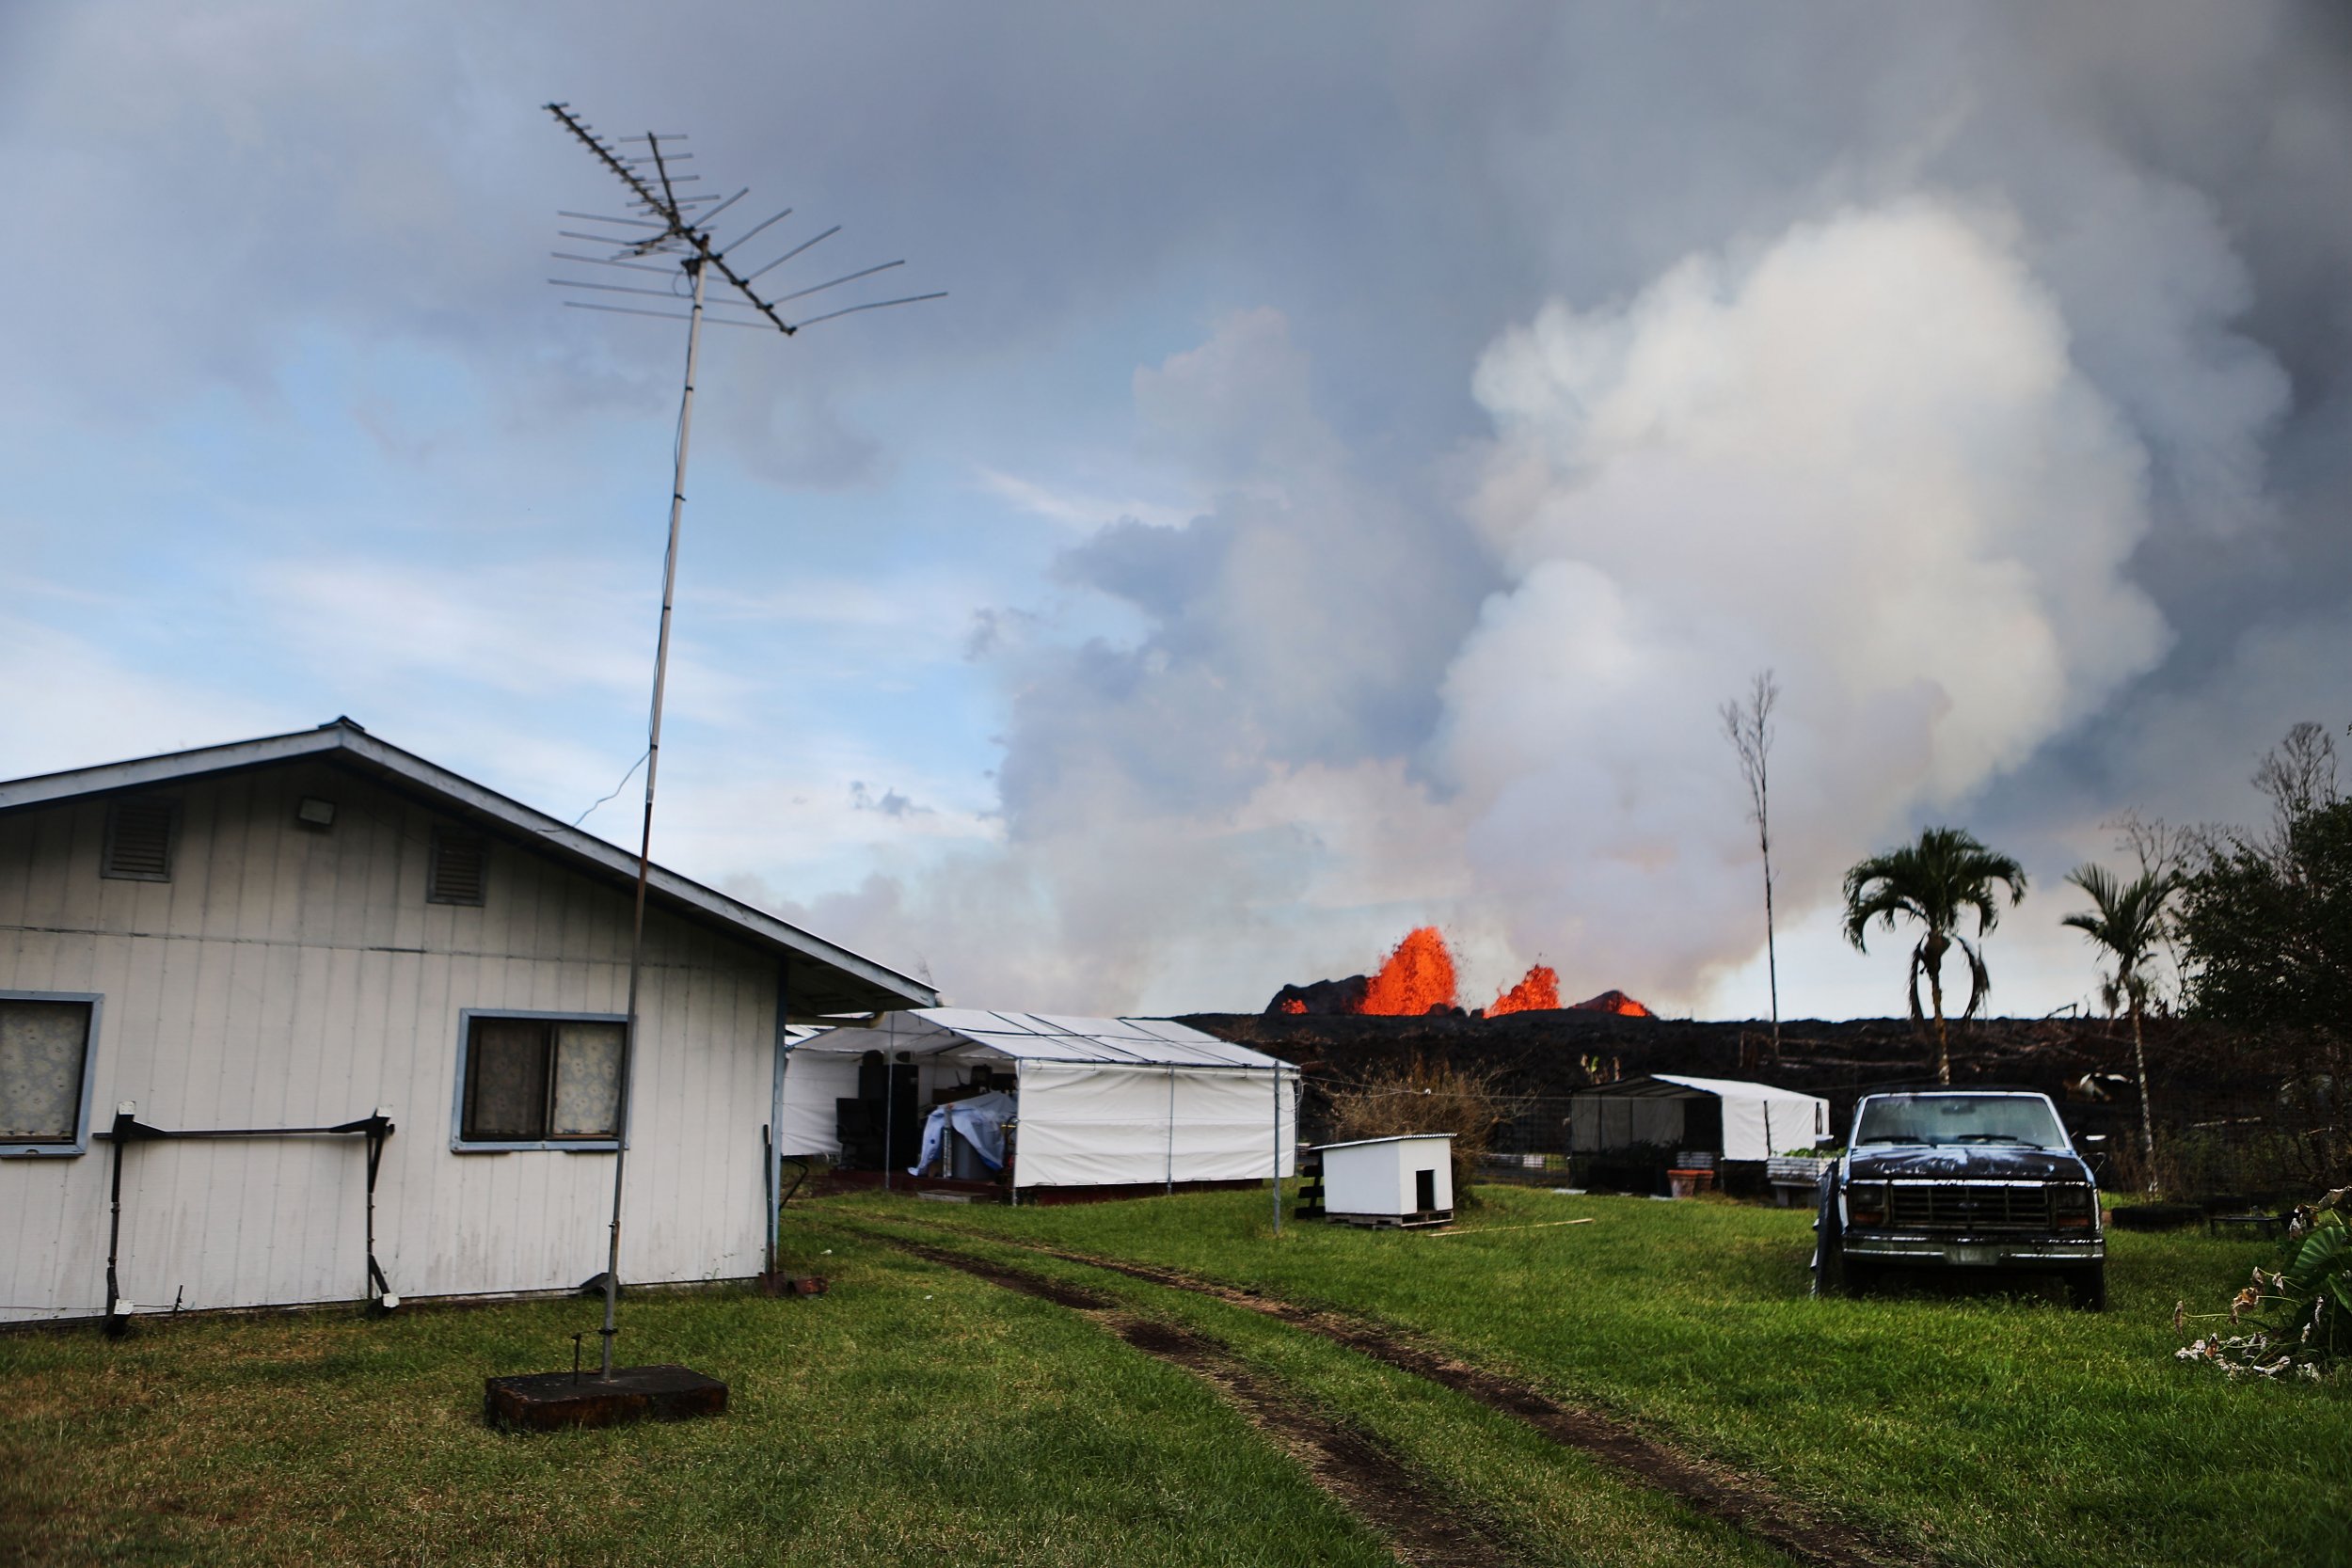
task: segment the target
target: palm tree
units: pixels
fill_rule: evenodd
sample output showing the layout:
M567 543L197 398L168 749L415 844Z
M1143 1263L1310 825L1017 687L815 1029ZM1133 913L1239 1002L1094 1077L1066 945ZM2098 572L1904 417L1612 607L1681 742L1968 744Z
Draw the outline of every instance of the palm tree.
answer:
M2025 896L2026 879L2018 861L1990 849L1965 831L1948 828L1923 829L1917 843L1875 855L1854 865L1846 875L1844 934L1858 951L1866 951L1865 929L1875 919L1891 931L1903 915L1917 922L1925 931L1913 952L1909 978L1911 1017L1916 1026L1923 1019L1917 983L1923 971L1928 978L1934 1014L1938 1083L1950 1083L1948 1044L1940 972L1947 953L1956 945L1967 958L1971 985L1963 1019L1973 1016L1991 985L1979 950L1959 929L1963 911L1976 911L1979 941L1997 924L1996 885L2005 885L2011 907Z
M2130 1015L2142 1114L2143 1155L2152 1194L2155 1189L2153 1134L2141 1025L2143 1007L2154 983L2149 968L2169 927L2169 903L2180 883L2171 873L2149 869L2129 884L2123 884L2102 867L2087 863L2073 870L2066 879L2091 898L2094 909L2064 915L2062 925L2081 930L2115 961L2115 974L2103 977L2101 998L2109 1010L2127 1005Z

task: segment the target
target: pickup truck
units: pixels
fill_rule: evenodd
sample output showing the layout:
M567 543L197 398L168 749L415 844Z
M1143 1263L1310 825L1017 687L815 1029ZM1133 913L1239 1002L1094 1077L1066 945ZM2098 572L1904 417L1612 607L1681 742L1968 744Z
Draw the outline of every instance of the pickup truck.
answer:
M1887 1269L2030 1271L2060 1275L2075 1305L2093 1311L2105 1308L2104 1234L2096 1182L2047 1097L2031 1092L1940 1089L1867 1095L1859 1103L1846 1150L1821 1178L1813 1263L1814 1294L1830 1295L1864 1291Z

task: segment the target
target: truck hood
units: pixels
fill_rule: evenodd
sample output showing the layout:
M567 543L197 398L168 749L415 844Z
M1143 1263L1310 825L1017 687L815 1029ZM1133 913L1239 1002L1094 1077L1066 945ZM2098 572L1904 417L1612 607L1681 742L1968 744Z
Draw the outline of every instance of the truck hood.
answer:
M2091 1176L2079 1157L2070 1152L1989 1145L1954 1146L1875 1145L1855 1150L1849 1156L1848 1180L1947 1180L2088 1181Z

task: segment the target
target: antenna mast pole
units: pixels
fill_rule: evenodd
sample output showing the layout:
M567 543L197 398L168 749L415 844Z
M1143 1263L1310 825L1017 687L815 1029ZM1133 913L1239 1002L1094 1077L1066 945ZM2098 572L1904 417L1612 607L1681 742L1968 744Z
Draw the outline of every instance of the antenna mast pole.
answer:
M545 106L624 186L633 216L609 216L566 213L564 216L624 230L618 234L564 230L566 236L612 248L602 258L558 251L564 260L641 273L670 275L668 266L646 264L657 259L674 259L692 284L688 313L576 299L565 303L580 308L688 321L687 354L674 459L674 472L645 762L645 789L635 889L625 1030L617 1069L613 1183L601 1328L600 1379L612 1379L631 1080L638 1034L652 830L700 332L707 303L753 312L748 317L708 316L725 325L771 328L787 337L817 321L945 296L939 293L868 301L787 323L777 306L898 267L898 261L864 268L770 299L753 287L759 277L838 231L837 224L746 275L730 262L729 254L791 213L788 207L723 245L716 244L711 220L745 196L679 195L678 186L698 178L672 168L693 155L675 150L682 137L646 135L644 155L625 157L562 103ZM682 303L672 274L669 289L550 278L561 286ZM729 297L707 303L705 284L714 271L730 290Z
M627 1006L628 1022L624 1037L612 1216L601 1328L601 1378L612 1376L625 1169L628 1152L628 1080L638 1022L643 952L650 855L665 689L700 330L704 310L706 270L699 255L684 263L694 282L676 442L660 611L649 722L640 852L635 892Z

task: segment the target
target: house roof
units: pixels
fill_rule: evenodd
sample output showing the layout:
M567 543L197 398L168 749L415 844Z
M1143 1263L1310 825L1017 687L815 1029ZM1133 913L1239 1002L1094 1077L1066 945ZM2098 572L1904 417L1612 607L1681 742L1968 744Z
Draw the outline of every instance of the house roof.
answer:
M982 1060L1003 1059L1091 1065L1296 1070L1276 1058L1166 1020L1090 1017L934 1007L890 1014L867 1026L836 1028L799 1048L833 1053L857 1053L868 1049Z
M361 775L602 882L634 889L637 856L376 737L346 717L315 729L0 783L0 814L306 761L322 762ZM648 902L672 913L774 952L787 960L788 997L794 1015L864 1012L937 1003L936 992L929 987L657 864L648 876Z

